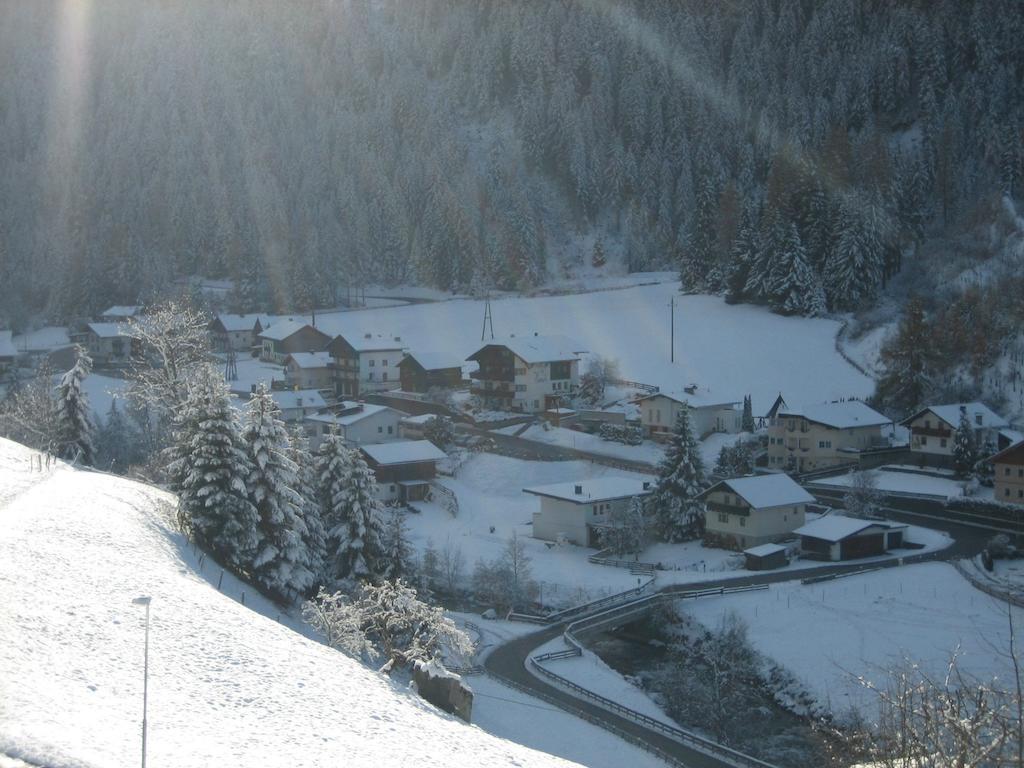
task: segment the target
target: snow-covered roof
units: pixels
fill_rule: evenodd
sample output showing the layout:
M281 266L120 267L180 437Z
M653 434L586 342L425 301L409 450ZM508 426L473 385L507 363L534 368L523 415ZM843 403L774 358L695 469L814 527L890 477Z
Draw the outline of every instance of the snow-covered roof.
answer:
M291 336L307 327L312 327L309 323L301 322L291 319L276 321L271 327L261 332L258 337L276 341L281 341Z
M260 322L261 328L269 325L258 314L218 314L215 319L223 327L225 332L240 332L253 330L257 322Z
M403 346L401 337L389 334L369 333L359 335L353 334L349 335L341 334L341 336L355 351L360 352L402 350Z
M401 420L403 424L416 425L424 425L432 421L437 418L437 414L429 413L425 413L419 415L406 417Z
M87 326L90 331L100 338L108 338L125 337L129 336L127 324L123 323L103 322L87 323Z
M728 479L721 481L704 492L704 496L722 486L727 487L740 496L755 509L814 502L815 498L784 473L769 474Z
M729 395L721 395L714 393L707 389L694 388L694 390L682 389L652 393L636 399L637 402L660 397L664 397L679 403L688 403L691 408L719 407L728 406L736 406L742 404L742 398Z
M371 404L360 404L347 402L342 404L347 410L340 415L332 412L319 413L305 417L306 421L347 426L358 422L373 415L386 411L395 410L386 406Z
M1019 442L1024 441L1024 432L1017 430L1008 428L1004 428L999 431L999 435L1007 441L1011 445Z
M360 446L361 450L371 458L379 465L396 465L400 464L441 460L446 458L446 454L429 441L424 440L416 441L399 441L387 443Z
M328 352L299 352L290 354L285 362L291 361L299 368L306 369L325 368L331 363L332 359Z
M892 423L889 418L871 408L861 401L852 400L841 402L825 403L790 409L779 409L778 417L795 416L801 416L811 421L838 429L846 429L871 426L879 426Z
M965 403L955 403L926 407L901 422L905 426L926 412L931 412L954 429L959 427L961 408L966 410L969 421L974 428L1001 428L1009 426L1007 420L997 414L980 402L969 402ZM980 424L977 419L978 415L982 416Z
M750 548L743 551L744 554L756 557L766 557L777 553L786 551L786 547L776 544L769 543Z
M505 346L518 357L528 364L547 362L567 361L578 360L581 353L587 351L585 346L574 340L562 335L535 335L522 337L512 336L490 340L483 345L467 359L473 360L480 351L490 346Z
M282 411L297 408L325 408L327 404L318 390L307 389L305 390L276 390L271 392L271 397Z
M607 477L543 485L524 488L523 491L534 495L550 497L579 504L586 504L649 494L654 490L652 481L639 480L625 477Z
M816 519L793 531L796 535L836 542L857 534L871 527L880 527L886 529L903 528L907 526L880 521L860 519L839 515L832 514Z
M1009 446L990 457L987 461L992 462L1007 461L1020 455L1024 458L1024 439Z
M433 350L416 350L418 351L408 353L405 359L413 359L425 370L429 371L453 368L461 369L463 361L459 356L450 353Z
M12 338L12 331L8 330L0 330L0 358L12 358L16 357L16 350Z
M139 313L140 307L136 305L113 305L100 314L104 317L116 317L129 318Z

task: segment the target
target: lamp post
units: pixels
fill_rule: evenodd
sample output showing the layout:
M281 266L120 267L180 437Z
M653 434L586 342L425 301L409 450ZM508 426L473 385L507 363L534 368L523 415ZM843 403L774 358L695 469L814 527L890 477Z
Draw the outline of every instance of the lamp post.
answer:
M151 597L147 596L142 596L132 600L132 604L145 606L146 610L145 621L144 678L143 712L142 723L142 768L146 766L147 713L148 695L148 653L149 625Z

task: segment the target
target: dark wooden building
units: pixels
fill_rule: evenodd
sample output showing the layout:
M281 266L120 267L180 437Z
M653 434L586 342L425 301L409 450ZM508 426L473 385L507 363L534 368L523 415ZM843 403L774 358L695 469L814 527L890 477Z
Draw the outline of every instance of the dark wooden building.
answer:
M318 352L326 349L331 340L330 336L311 325L289 319L276 322L258 335L261 345L261 359L283 365L289 354L301 352Z
M368 465L373 470L378 484L378 497L384 501L413 501L425 498L431 481L437 476L436 466L438 461L446 458L446 454L427 440L399 441L359 446Z
M420 351L408 354L399 362L401 390L408 392L426 393L433 389L456 389L462 386L462 361L456 357L441 353Z
M802 556L811 559L831 561L847 560L882 555L891 549L901 547L906 526L884 521L860 519L833 514L824 516L805 525L795 531L800 538Z

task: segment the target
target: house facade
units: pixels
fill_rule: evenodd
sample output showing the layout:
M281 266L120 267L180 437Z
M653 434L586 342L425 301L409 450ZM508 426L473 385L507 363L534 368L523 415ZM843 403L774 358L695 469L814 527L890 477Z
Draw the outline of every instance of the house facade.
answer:
M902 547L907 526L881 521L859 519L838 515L827 515L798 528L795 532L800 538L801 556L810 559L836 561L883 555L890 549Z
M219 314L208 324L208 331L214 351L225 353L230 350L247 353L257 346L258 338L265 328L259 317L251 314Z
M493 410L535 413L562 406L575 396L579 382L579 355L583 350L579 344L563 336L543 336L535 335L491 341L480 348L467 359L478 363L479 368L471 374L471 392L478 397L484 408Z
M1024 440L1007 448L992 456L990 460L994 469L994 500L1000 502L1024 505Z
M911 453L925 458L940 466L953 466L955 435L960 423L961 414L966 414L974 435L975 444L981 453L985 453L985 447L990 446L993 452L998 444L1000 430L1008 426L1007 421L980 402L972 402L930 406L912 415L901 422L911 432L910 445Z
M428 494L430 483L436 478L438 461L446 458L446 454L427 440L413 441L399 441L366 445L361 445L360 450L376 478L378 499L385 502L394 501L401 502L423 500Z
M128 326L123 323L88 323L83 331L72 335L72 341L85 347L95 365L126 365L139 350L139 342L130 336Z
M712 545L740 550L780 541L792 537L794 531L805 524L806 504L813 503L814 498L787 475L778 473L724 480L708 488L701 497L705 502L705 540Z
M653 490L653 482L621 477L607 477L523 488L524 492L540 498L540 509L533 514L532 525L534 538L550 541L564 541L579 546L600 548L600 531L610 523L614 514L629 507L634 498L649 495Z
M691 426L695 438L702 439L713 432L735 434L742 430L742 400L717 398L707 392L702 392L695 386L689 386L678 392L659 392L638 399L641 424L646 436L656 440L666 441L671 438L678 414L685 404L689 405Z
M401 337L376 334L364 334L360 336L352 335L340 335L331 340L327 350L332 359L333 386L338 397L355 398L366 394L397 389L401 386L400 363L404 355Z
M372 444L401 439L400 424L406 414L386 406L347 401L340 404L336 411L313 414L305 418L304 423L306 433L309 437L311 450L316 451L324 438L332 429L336 429L343 440L352 445Z
M324 350L331 340L328 335L311 325L292 320L281 320L259 333L257 337L260 343L260 358L265 361L283 365L288 355L299 352L318 352Z
M285 380L287 385L292 388L324 390L333 389L333 375L330 365L331 359L327 351L321 352L297 352L288 355L285 360Z
M401 389L407 392L426 393L434 389L456 389L462 386L462 361L455 357L441 353L426 351L408 353L399 363Z
M810 406L800 409L779 410L768 422L768 467L789 471L802 472L857 463L862 451L887 445L886 429L891 426L891 420L859 401L847 401Z
M307 416L317 413L326 408L327 405L319 390L274 390L270 393L272 398L280 410L282 420L288 423L295 423L303 421Z

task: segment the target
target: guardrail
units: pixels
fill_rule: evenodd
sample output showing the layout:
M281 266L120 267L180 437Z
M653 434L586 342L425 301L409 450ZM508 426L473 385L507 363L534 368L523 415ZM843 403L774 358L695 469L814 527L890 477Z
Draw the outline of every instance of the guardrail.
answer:
M660 388L657 386L629 380L610 378L607 382L613 385L637 389L652 394L660 393Z
M853 571L809 577L800 580L801 585L809 585L826 582L848 577L866 574L882 570L882 567L871 567Z
M588 562L595 564L612 567L627 569L634 573L653 574L656 569L656 564L638 561L634 561L605 557L605 553L609 550L602 550L597 553L588 557Z
M628 590L542 616L515 612L511 612L506 616L508 620L540 624L554 624L581 614L599 610L612 605L627 603L649 592L655 580L653 573L649 580L639 587Z
M582 656L583 647L575 632L589 630L631 617L635 613L644 612L654 605L672 600L713 596L768 589L768 585L752 585L744 587L720 588L673 593L662 593L646 597L573 622L565 629L564 638L571 647L565 650L541 654L530 658L529 665L545 677L600 706L684 745L719 758L724 763L742 768L776 768L772 764L765 762L673 725L668 724L632 709L585 688L543 666L542 662Z

